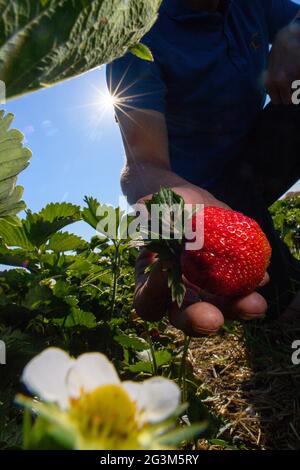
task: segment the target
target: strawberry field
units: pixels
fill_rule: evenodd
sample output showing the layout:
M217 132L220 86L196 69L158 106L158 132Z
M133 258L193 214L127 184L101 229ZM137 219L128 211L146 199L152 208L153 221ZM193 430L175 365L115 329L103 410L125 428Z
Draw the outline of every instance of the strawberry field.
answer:
M91 195L82 196L82 205L53 201L37 212L32 212L23 200L23 188L17 185L18 174L31 171L30 160L36 158L26 146L23 134L14 128L13 115L0 111L0 337L0 449L186 449L230 449L300 449L300 379L299 368L291 363L292 343L300 337L300 326L297 322L283 325L278 321L260 320L252 323L226 322L218 335L192 339L172 327L167 318L155 323L143 321L134 310L135 264L139 251L138 244L124 236L122 223L125 215L120 208L108 206ZM16 1L13 8L0 0L0 78L5 84L8 98L35 91L80 74L122 55L128 50L145 60L151 60L151 52L139 41L155 20L160 1L83 0ZM272 206L271 211L276 228L294 256L300 260L300 194L290 194ZM178 270L172 269L169 278L174 300L181 304L185 293ZM86 240L73 233L73 225L79 221L93 230L94 236ZM113 232L98 230L105 213L116 222ZM176 194L164 189L154 200L182 202ZM154 243L149 247L163 256L172 244L166 243L160 252ZM48 31L39 43L41 31ZM255 278L251 287L255 287L260 279ZM68 17L63 29L59 25ZM295 294L299 287L294 283Z
M26 390L20 383L21 373L28 361L50 346L60 348L75 357L90 352L102 352L112 361L122 379L139 382L157 375L170 379L180 386L183 402L188 402L190 406L179 411L178 432L173 431L161 445L178 445L187 448L219 448L223 449L272 448L270 437L273 425L278 435L279 446L298 446L299 415L295 412L299 399L292 394L291 402L281 401L285 395L297 390L299 383L299 370L288 366L290 357L290 345L300 328L296 325L287 328L273 322L243 328L237 323L227 323L217 337L199 339L191 342L170 327L167 320L156 323L146 323L139 318L133 309L134 277L134 265L138 251L128 240L100 236L96 229L101 217L96 214L109 212L121 223L122 210L102 205L93 197L85 197L81 207L68 203L51 203L35 214L27 208L25 218L13 215L23 204L14 195L2 200L0 261L2 268L0 275L1 302L0 309L1 340L5 342L8 365L1 372L1 449L14 449L24 446L30 448L44 448L43 438L48 435L47 447L69 448L67 443L49 439L49 429L41 427L33 432L28 424L28 436L24 435L24 413L20 405L24 405L24 398L16 398ZM272 207L275 221L287 240L296 240L290 249L296 254L298 247L297 242L299 195L293 195ZM22 137L18 132L7 129L12 117L3 115L1 123L1 147L11 141L17 149L24 166L31 154L22 144ZM95 237L85 240L72 233L72 224L81 220L95 229ZM266 407L271 417L265 431L264 416ZM258 404L251 394L253 386L257 391ZM20 196L20 190L16 188L16 195Z

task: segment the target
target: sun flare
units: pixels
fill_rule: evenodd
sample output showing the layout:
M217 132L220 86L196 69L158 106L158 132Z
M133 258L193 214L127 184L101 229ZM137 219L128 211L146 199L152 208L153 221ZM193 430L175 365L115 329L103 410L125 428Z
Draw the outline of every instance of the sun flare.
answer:
M99 92L98 102L100 109L107 111L115 110L114 109L114 108L117 104L118 100L117 97L111 94L107 91L106 93Z

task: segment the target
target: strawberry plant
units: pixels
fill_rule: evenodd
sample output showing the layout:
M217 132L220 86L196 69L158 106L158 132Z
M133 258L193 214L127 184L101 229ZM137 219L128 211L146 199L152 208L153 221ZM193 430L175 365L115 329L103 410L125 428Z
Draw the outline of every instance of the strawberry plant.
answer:
M17 130L13 129L9 129L13 119L13 114L4 115L4 111L0 111L0 219L11 217L25 208L25 203L21 200L23 192L23 188L20 186L16 186L17 175L27 167L31 156L31 153L29 149L22 147L23 135ZM10 219L10 223L12 223L12 219Z
M299 193L291 193L279 200L271 206L270 210L273 217L275 227L283 241L287 244L293 255L298 259L300 259L300 197Z
M10 267L0 272L0 336L7 346L8 372L0 381L0 421L7 432L3 433L1 446L5 448L20 445L20 432L21 420L20 411L12 405L13 396L17 390L21 371L28 360L49 345L61 347L75 356L93 350L103 352L112 359L124 378L149 377L157 373L169 376L176 363L179 352L164 334L165 325L161 323L157 326L159 333L154 339L150 333L151 327L138 318L132 308L134 287L134 264L137 252L121 234L101 237L95 235L89 242L69 232L69 226L80 219L97 228L100 218L97 214L100 207L104 212L106 208L93 198L85 198L84 208L68 203L51 203L36 214L27 209L25 217L13 225L7 219L0 222L0 265ZM120 231L121 211L110 207L110 211L117 215L116 231Z
M148 324L139 319L133 309L134 277L134 264L138 251L124 230L124 215L120 209L104 205L92 197L85 197L83 207L68 203L51 203L35 214L28 209L22 219L16 215L25 205L20 201L22 190L15 186L17 173L27 166L31 153L22 147L22 135L17 131L8 131L12 117L1 114L0 126L0 157L3 161L0 183L0 204L1 210L0 224L0 338L6 344L8 364L0 378L0 449L19 448L22 444L22 411L13 404L16 391L24 392L20 384L20 375L27 362L49 346L61 348L76 357L91 351L102 352L112 360L123 380L134 379L140 381L158 375L175 380L181 387L183 400L190 403L185 420L193 424L205 419L208 423L207 435L214 439L223 423L209 413L201 399L206 398L193 375L193 371L187 360L190 338L176 344L166 331L166 323ZM162 239L159 232L155 240L143 241L149 249L155 251L166 264L169 275L169 284L174 298L180 305L186 292L181 276L183 272L188 279L211 291L216 291L215 286L237 291L251 283L251 290L259 282L268 262L270 251L267 240L257 225L240 214L208 207L204 212L204 220L207 230L203 250L187 251L184 231L179 231L172 216L170 238ZM163 189L146 204L150 213L152 202L169 206L175 204L184 211L183 200L169 189ZM72 234L71 225L81 220L96 230L90 241ZM234 263L234 276L230 276L229 284L215 275L215 268L220 274L223 261ZM31 410L32 402L26 398L20 398L18 402ZM243 271L245 263L249 277L241 278L235 274ZM292 223L297 207L293 207L287 223ZM191 436L197 425L178 437ZM220 234L231 242L223 248ZM246 243L251 257L244 256ZM211 262L211 254L215 254L216 264ZM161 227L166 222L160 214ZM245 231L230 230L232 226ZM192 223L196 214L190 213ZM275 212L275 217L280 215L280 211Z
M164 322L155 325L143 323L132 309L134 286L133 268L137 252L123 232L121 210L101 205L93 197L85 197L83 208L69 203L51 203L35 214L29 208L21 219L16 215L26 207L22 200L22 188L16 185L16 177L28 164L31 152L22 145L23 136L17 131L9 129L13 116L0 113L0 265L0 338L5 343L8 366L0 380L0 449L12 449L21 447L22 411L12 403L17 391L23 391L20 384L21 372L28 361L49 346L59 347L78 357L92 350L104 353L113 361L123 379L135 379L139 381L157 374L177 379L181 350L175 346L164 332ZM88 2L84 0L16 0L10 3L0 0L0 77L10 98L54 84L77 75L121 56L128 51L145 60L153 60L151 52L139 41L156 20L161 0L95 0ZM99 207L109 212L116 220L115 232L98 234L88 241L71 233L68 227L81 219L97 230L100 222ZM173 432L162 445L167 445L194 437L196 428L191 426L187 429L180 429L177 438ZM29 435L28 417L25 413L24 428L24 446ZM181 415L185 407L179 408L174 416ZM28 408L26 398L18 402ZM52 412L48 415L52 429ZM171 424L167 421L167 432Z
M60 82L108 62L130 50L144 59L152 60L151 52L144 46L139 44L140 39L149 31L156 19L161 0L100 0L14 0L10 2L0 0L0 78L5 84L7 97L12 97Z

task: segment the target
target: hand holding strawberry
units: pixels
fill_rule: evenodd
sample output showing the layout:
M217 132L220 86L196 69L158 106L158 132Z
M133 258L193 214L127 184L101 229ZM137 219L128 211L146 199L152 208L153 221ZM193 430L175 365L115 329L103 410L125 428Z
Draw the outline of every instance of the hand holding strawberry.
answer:
M215 277L217 272L224 274L223 279L227 279L226 272L228 264L220 271L221 262L227 258L230 247L233 249L231 263L235 257L239 257L237 250L241 245L232 243L227 246L227 254L221 250L222 243L216 245L216 241L221 239L216 231L215 219L208 227L215 237L210 237L211 243L204 240L203 254L207 262L209 251L214 240L216 251L219 246L219 268L212 269L213 264L205 263L201 272L195 280L193 275L198 272L198 263L202 255L201 251L192 251L187 255L192 257L187 265L186 251L184 249L184 238L179 245L179 256L172 256L166 263L166 246L174 252L174 246L167 241L161 240L164 256L160 256L159 244L148 244L147 249L143 249L137 263L136 271L137 275L137 283L135 299L135 306L138 314L147 320L158 321L168 311L171 323L189 335L194 335L214 333L224 324L224 317L250 319L258 318L265 314L267 307L265 299L258 293L253 291L258 285L267 282L267 275L265 271L270 253L270 248L264 234L255 222L234 211L224 209L225 205L211 196L207 206L204 210L208 215L214 211L220 215L225 214L229 217L238 217L240 223L248 223L252 231L250 238L256 234L261 238L259 243L250 245L256 263L246 284L240 282L245 280L245 273L240 276L235 276L229 283L225 282L220 291L220 282L217 290L213 286L213 282L220 280L220 276ZM195 201L194 192L191 197L193 203L206 203L199 193L199 200ZM210 289L210 293L201 290L201 301L199 301L199 288L195 285ZM264 254L259 264L257 254L262 246ZM185 187L184 196L186 202L190 202L188 191ZM169 268L171 262L176 271L174 276ZM173 286L173 300L167 282ZM144 269L152 263L151 271ZM246 237L239 232L241 241ZM171 200L171 190L166 196ZM229 229L228 236L231 232L230 224L226 224ZM235 268L232 264L230 268L234 274ZM239 265L239 269L244 270L245 266ZM219 229L226 227L219 223ZM177 276L183 271L184 277ZM226 296L222 293L225 285ZM182 286L185 293L184 299L182 293ZM174 301L176 295L179 302ZM184 301L179 308L180 301ZM250 262L249 256L246 264ZM220 295L214 295L218 291ZM208 283L209 275L211 279Z

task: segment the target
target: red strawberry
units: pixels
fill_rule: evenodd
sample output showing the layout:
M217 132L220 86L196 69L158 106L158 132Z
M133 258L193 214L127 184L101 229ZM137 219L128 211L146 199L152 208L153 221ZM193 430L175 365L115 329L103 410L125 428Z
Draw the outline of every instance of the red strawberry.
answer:
M245 296L255 290L262 280L269 263L271 254L271 247L264 233L255 221L238 212L217 207L207 206L204 210L204 247L199 250L184 250L181 255L181 262L182 272L188 281L213 294L224 296ZM195 231L196 219L194 215L193 220L193 230Z

